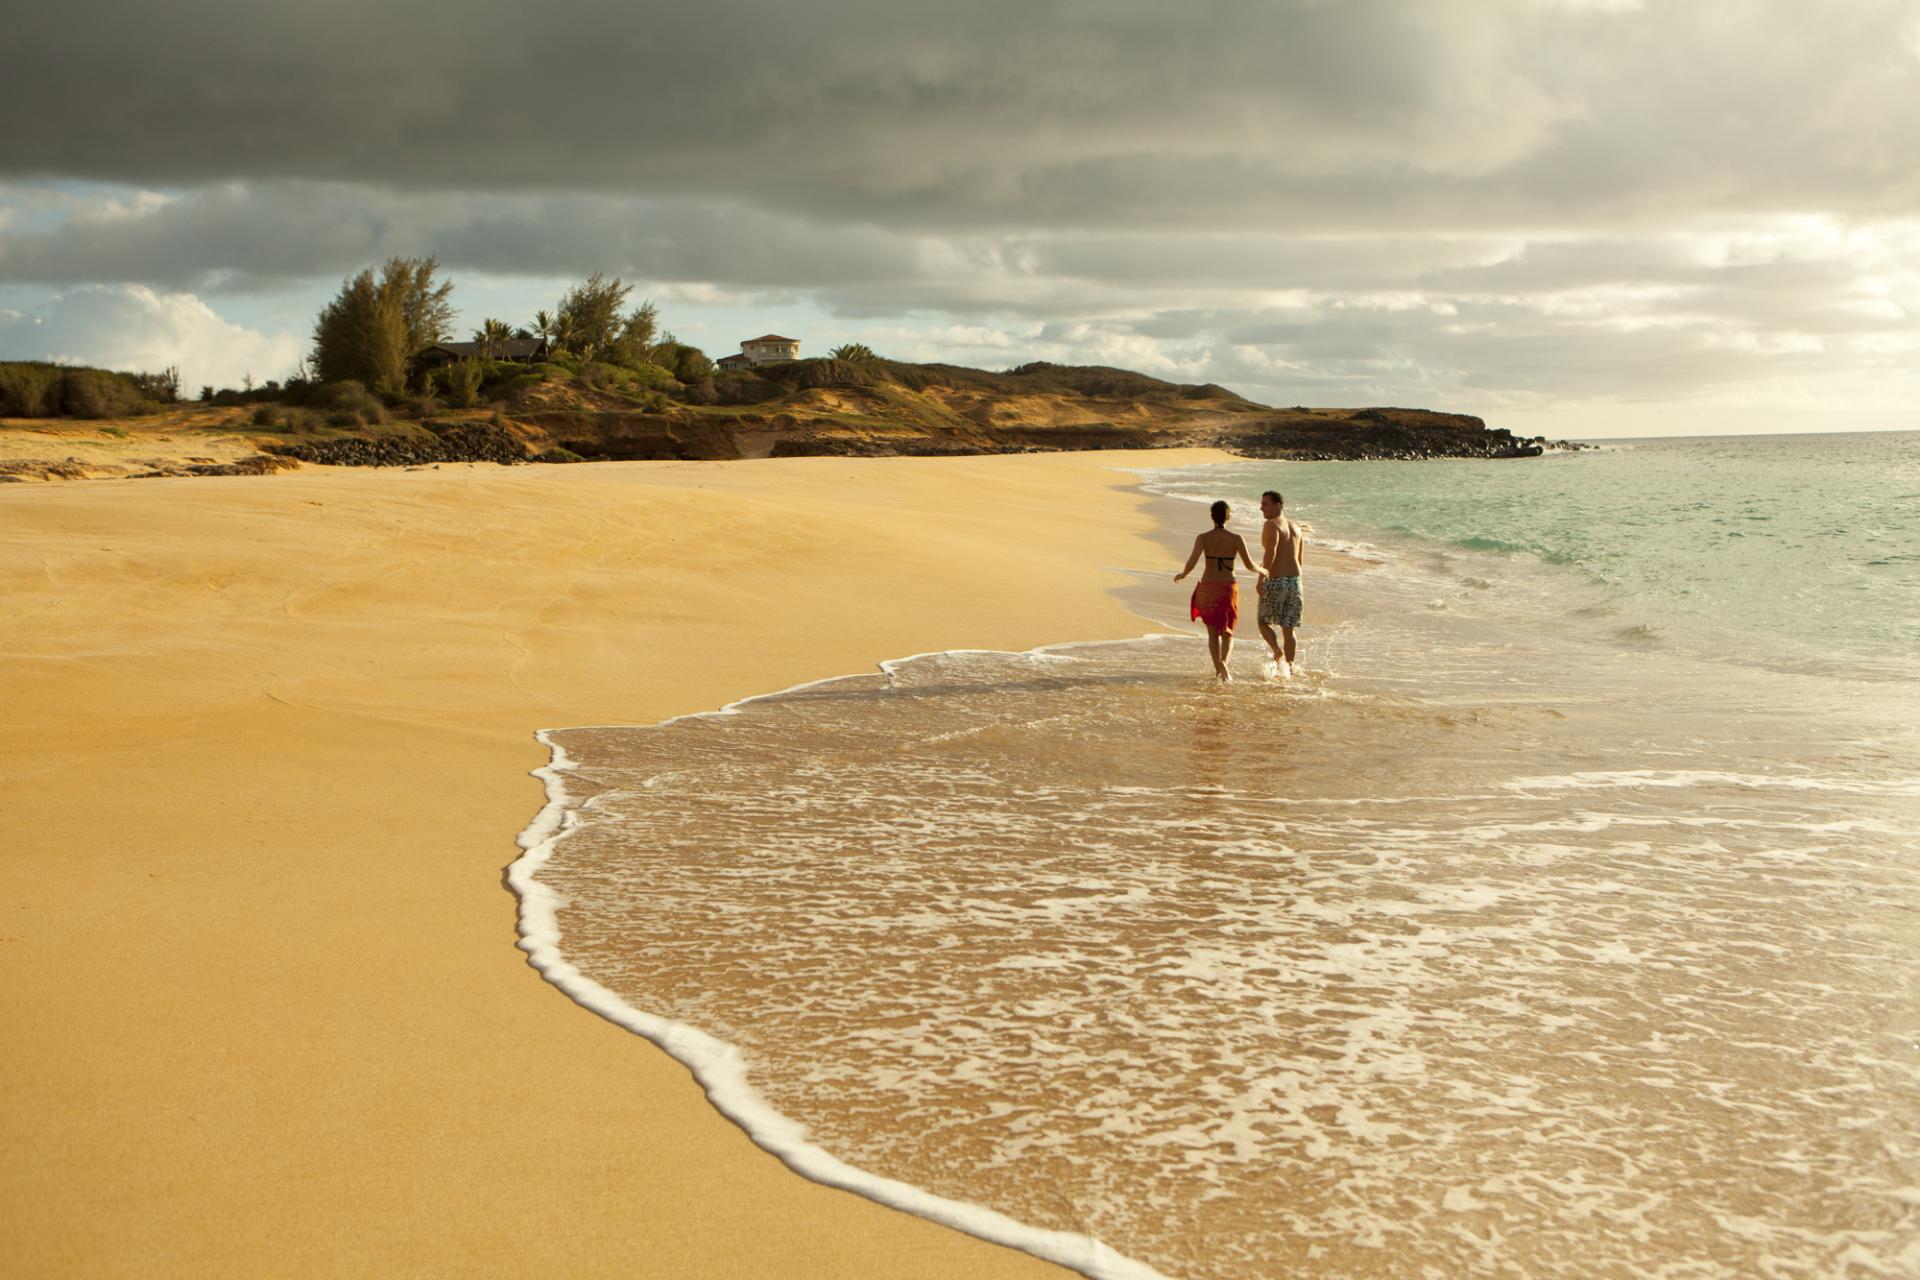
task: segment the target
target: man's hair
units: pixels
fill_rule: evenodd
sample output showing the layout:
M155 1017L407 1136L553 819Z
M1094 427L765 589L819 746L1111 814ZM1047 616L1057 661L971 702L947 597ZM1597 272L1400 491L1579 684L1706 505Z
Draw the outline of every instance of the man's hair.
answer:
M1224 524L1230 512L1229 504L1223 500L1217 500L1210 505L1210 514L1213 521L1216 525Z
M1282 496L1279 492L1272 490L1263 491L1262 498L1271 498L1277 506L1284 507L1284 500Z

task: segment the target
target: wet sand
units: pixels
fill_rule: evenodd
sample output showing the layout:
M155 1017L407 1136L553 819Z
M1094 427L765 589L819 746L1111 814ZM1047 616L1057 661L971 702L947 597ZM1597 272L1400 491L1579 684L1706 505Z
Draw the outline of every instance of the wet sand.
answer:
M0 1247L18 1274L574 1274L976 1276L1063 1274L1033 1260L798 1178L710 1109L685 1070L647 1043L575 1006L523 962L501 871L541 798L537 728L586 723L646 723L938 647L1016 648L1146 631L1115 593L1122 566L1161 561L1144 500L1117 467L1216 461L1201 452L374 471L314 469L278 476L8 486L0 495L0 651L5 654L0 800L9 838L0 878L0 1005L6 1019Z

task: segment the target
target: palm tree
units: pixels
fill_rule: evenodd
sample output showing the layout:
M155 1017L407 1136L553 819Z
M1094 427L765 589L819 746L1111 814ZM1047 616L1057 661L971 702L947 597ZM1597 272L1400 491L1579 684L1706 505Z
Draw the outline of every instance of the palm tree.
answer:
M550 318L550 332L552 348L555 353L570 352L574 341L574 326L570 317L563 314Z
M551 344L556 335L557 327L553 314L547 310L542 309L537 311L533 319L532 330L543 340Z
M831 359L851 364L869 363L879 359L872 349L862 343L848 343L835 348L829 353Z
M484 357L489 360L493 358L496 345L510 340L512 329L505 321L489 317L483 321L481 328L474 331L474 340L482 344Z

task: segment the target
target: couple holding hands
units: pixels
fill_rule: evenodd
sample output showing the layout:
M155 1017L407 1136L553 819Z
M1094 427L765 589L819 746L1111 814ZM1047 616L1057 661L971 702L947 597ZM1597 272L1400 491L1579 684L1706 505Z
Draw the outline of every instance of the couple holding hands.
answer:
M1263 560L1260 566L1253 565L1244 540L1224 527L1232 511L1226 501L1215 501L1209 508L1214 527L1196 537L1191 554L1175 581L1182 581L1204 557L1206 565L1191 598L1191 617L1207 625L1209 651L1217 680L1232 680L1227 664L1238 614L1238 587L1233 568L1236 557L1257 575L1258 625L1280 676L1290 677L1296 652L1295 629L1300 625L1303 605L1300 583L1304 554L1305 533L1295 522L1283 516L1283 497L1271 489L1261 495Z

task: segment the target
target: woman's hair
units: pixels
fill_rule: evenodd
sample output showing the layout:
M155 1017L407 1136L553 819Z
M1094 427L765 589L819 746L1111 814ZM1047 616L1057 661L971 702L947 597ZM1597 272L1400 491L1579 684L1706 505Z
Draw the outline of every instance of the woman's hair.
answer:
M1229 504L1223 500L1217 500L1210 505L1210 512L1211 518L1216 525L1223 525L1230 514Z

